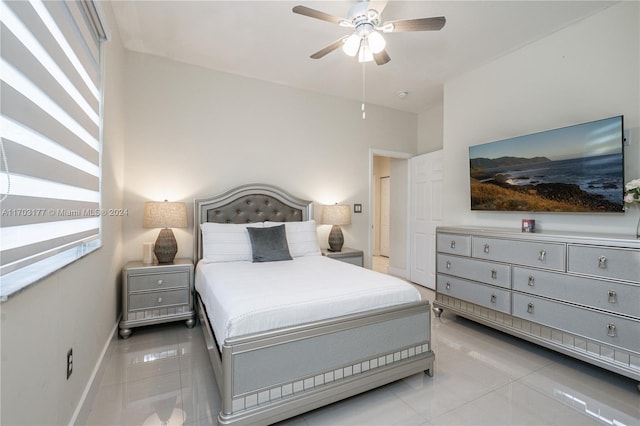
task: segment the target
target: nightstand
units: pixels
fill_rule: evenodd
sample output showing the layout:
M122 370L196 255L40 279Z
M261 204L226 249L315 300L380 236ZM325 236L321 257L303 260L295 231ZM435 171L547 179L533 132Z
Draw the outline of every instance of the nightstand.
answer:
M123 269L123 316L119 325L121 337L127 339L130 335L134 327L180 320L185 320L187 327L191 328L195 325L193 303L193 278L194 270L192 261L188 259L176 259L172 264L154 264L148 265L138 261L127 263Z
M322 249L322 255L326 256L330 258L349 263L362 267L363 265L363 251L350 248L344 246L340 252L333 252L326 249Z

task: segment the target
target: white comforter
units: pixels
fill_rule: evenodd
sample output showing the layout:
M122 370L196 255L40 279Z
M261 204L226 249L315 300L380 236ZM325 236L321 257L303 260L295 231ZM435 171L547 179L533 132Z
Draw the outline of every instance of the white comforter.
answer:
M403 280L322 256L307 256L288 261L255 263L245 261L212 263L199 262L196 269L195 287L204 303L217 340L220 346L228 338L321 320L344 315L421 300L417 289Z

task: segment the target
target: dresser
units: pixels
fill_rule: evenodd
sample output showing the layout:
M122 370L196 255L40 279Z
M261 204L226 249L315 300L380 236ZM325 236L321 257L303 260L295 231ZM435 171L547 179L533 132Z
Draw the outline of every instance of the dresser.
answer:
M119 333L122 338L128 338L131 334L134 327L180 320L185 320L188 327L194 327L193 288L194 269L191 259L176 259L172 264L157 264L147 265L140 262L128 262L123 269L123 316L119 326Z
M433 312L439 316L446 310L617 373L640 381L640 239L616 235L580 233L530 233L501 229L456 227L438 227L436 238L436 293Z

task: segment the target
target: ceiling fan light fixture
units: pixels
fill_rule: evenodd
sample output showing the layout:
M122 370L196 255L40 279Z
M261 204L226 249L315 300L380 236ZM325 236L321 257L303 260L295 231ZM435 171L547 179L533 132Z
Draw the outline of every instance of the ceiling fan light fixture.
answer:
M368 44L373 54L377 54L384 50L385 46L386 46L386 42L384 38L381 34L376 31L374 31L369 34L367 38L368 40Z
M357 54L360 47L361 39L355 34L350 35L345 41L343 45L343 50L345 54L352 57Z
M372 52L367 41L367 39L363 39L361 45L359 52L359 56L358 59L360 63L368 62L373 61L374 57Z

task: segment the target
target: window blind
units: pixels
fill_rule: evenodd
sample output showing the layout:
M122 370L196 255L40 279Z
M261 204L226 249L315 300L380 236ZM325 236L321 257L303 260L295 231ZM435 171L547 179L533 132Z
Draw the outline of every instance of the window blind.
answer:
M106 36L94 3L90 0L64 1L9 1L1 0L0 5L0 94L0 210L0 301L101 246L100 236L102 219L100 184L101 178L101 42Z

